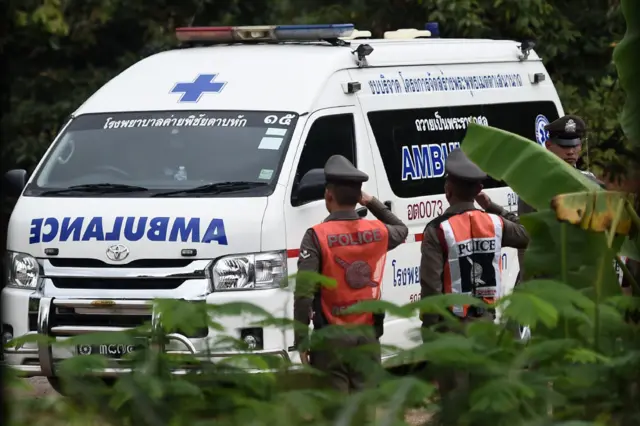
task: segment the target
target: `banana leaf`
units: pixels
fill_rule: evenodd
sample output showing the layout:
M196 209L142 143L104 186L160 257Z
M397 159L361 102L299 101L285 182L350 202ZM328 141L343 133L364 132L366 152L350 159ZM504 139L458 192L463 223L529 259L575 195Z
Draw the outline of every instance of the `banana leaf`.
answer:
M619 235L628 235L632 229L633 219L626 208L633 205L633 195L621 192L604 191L562 194L555 197L552 201L552 208L555 212L558 219L579 226L583 229L598 232L612 231Z
M614 257L619 248L619 243L610 248L605 234L597 232L586 232L578 226L558 221L555 212L546 210L524 215L521 220L522 224L527 228L531 241L524 258L524 270L528 276L542 276L559 280L582 292L588 297L595 298L596 286L599 291L599 297L606 297L619 294L618 278L614 270Z
M640 0L621 0L621 7L626 23L626 32L621 42L617 44L613 54L613 59L617 69L620 83L626 94L626 99L620 119L621 126L625 134L632 143L632 151L640 152L640 78L635 74L640 68L640 22ZM640 237L636 237L634 241L626 240L623 246L622 254L640 262Z
M625 36L615 49L613 55L613 59L617 69L620 83L626 94L626 100L620 120L624 132L637 150L640 143L640 78L636 74L640 68L640 0L621 0L621 8L627 24Z
M537 143L518 135L496 128L470 123L461 148L471 160L494 179L505 181L525 202L537 210L549 209L551 201L556 195L568 193L598 191L602 190L599 185Z
M561 194L605 192L599 185L535 142L515 134L496 128L470 123L461 148L470 159L494 179L503 180L528 204L539 211L549 211L553 199ZM640 261L639 253L640 239L634 234L632 244L625 244L623 237L617 237L613 246L621 250L620 255Z

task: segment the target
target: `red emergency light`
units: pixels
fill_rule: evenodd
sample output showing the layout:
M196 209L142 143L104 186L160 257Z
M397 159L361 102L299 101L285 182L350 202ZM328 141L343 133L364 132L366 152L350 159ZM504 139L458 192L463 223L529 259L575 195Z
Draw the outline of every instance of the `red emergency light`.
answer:
M176 36L180 42L207 42L211 43L258 42L299 41L318 41L350 36L354 29L353 24L316 24L314 25L272 25L260 26L190 27L176 28Z
M233 40L233 27L228 26L226 27L188 27L176 28L176 36L180 42L195 42L207 40L208 41L229 41Z

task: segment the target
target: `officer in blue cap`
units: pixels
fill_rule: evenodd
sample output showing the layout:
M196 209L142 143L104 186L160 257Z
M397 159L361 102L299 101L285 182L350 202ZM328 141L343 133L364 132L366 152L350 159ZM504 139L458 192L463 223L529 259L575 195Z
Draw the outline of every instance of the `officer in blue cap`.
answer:
M545 126L549 136L546 145L547 149L575 168L582 150L582 146L587 129L584 121L580 116L569 114L559 118ZM527 204L519 197L518 204L518 216L536 211L535 209ZM604 188L604 183L598 180L594 174L588 171L579 171L584 175ZM519 250L518 254L520 269L520 279L523 279L523 262L525 250Z
M582 147L582 142L586 129L585 122L579 117L575 115L566 115L545 126L545 130L548 130L549 138L546 143L546 147L564 161L575 167L580 155Z
M549 137L546 143L546 148L564 161L576 168L576 166L582 150L582 146L586 130L586 125L583 119L576 115L569 114L559 118L545 126L545 130L548 131ZM520 199L518 206L518 215L534 212L535 210ZM596 178L594 174L588 171L580 171L587 177L604 187L604 184Z

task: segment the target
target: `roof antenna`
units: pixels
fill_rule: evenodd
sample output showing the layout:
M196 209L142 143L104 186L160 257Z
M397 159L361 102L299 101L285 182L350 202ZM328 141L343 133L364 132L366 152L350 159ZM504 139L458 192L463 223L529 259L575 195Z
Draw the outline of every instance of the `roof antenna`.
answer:
M352 51L352 55L353 54L357 55L356 63L358 67L364 67L368 66L366 57L373 52L374 48L368 44L360 44L356 49Z
M590 167L589 150L589 138L587 137L585 141L586 145L586 160L587 170L590 171L591 171Z
M535 42L531 40L523 40L519 46L520 50L520 54L518 55L518 59L521 61L527 60L529 56L531 51L535 46Z
M201 13L204 6L204 4L205 0L201 0L197 2L196 9L194 13L191 17L188 23L187 27L192 27L195 20L197 16Z

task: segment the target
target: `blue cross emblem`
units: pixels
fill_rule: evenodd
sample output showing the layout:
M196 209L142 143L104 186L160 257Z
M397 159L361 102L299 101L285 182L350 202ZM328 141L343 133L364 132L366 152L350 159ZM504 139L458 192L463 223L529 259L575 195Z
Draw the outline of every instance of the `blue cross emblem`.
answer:
M218 74L200 74L193 82L187 83L177 83L169 93L182 93L182 95L178 101L179 102L198 102L204 93L219 93L223 90L227 83L228 82L216 82L212 81L217 77Z

